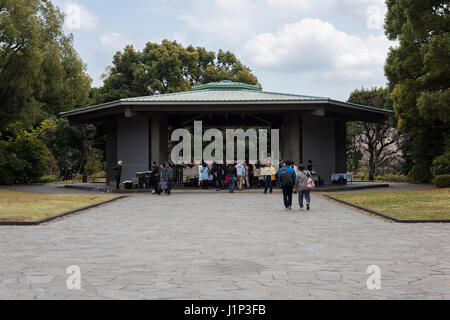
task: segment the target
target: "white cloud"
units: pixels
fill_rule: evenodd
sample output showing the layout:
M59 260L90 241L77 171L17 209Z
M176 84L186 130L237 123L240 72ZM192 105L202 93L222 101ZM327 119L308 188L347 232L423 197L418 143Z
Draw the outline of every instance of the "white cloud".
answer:
M240 10L244 8L242 7L247 7L252 4L253 1L237 0L215 0L215 2L218 8L226 10L231 10L235 11L236 10Z
M126 45L131 44L133 42L121 33L111 33L101 36L95 52L95 56L96 60L106 65L111 63L113 56L116 52L124 49Z
M301 9L308 8L312 6L312 0L215 0L216 5L221 9L239 11L252 8L254 10L266 6L274 8L280 8Z
M209 37L213 36L217 38L218 36L224 41L234 41L241 40L245 35L245 31L250 28L250 22L246 19L239 17L229 17L223 16L216 19L206 19L192 15L186 14L178 16L178 20L182 21L186 23L187 27L197 32L208 36Z
M71 32L76 31L92 31L96 30L99 24L99 20L96 16L83 6L74 2L65 2L63 10L65 17L64 27Z
M309 8L313 5L311 0L266 0L267 4L272 7L284 8L299 9L304 9Z
M372 77L383 77L383 67L388 50L391 44L384 36L376 36L370 35L365 39L345 33L336 29L330 24L317 19L305 18L296 23L286 25L276 33L262 33L247 41L245 45L244 55L255 65L269 70L296 73L319 73L324 77L330 77L359 78L368 79Z

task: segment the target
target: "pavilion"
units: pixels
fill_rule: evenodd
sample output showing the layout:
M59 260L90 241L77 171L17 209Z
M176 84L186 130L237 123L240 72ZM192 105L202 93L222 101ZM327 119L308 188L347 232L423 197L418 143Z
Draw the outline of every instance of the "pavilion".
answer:
M280 129L281 159L304 163L312 159L316 169L328 184L331 179L331 174L337 172L346 173L346 121L382 122L391 112L387 110L338 101L328 98L261 91L259 86L226 81L197 86L191 91L142 97L129 98L62 113L72 123L103 123L107 129L106 151L107 183L114 181L113 168L118 160L124 161L122 180L129 180L135 177L136 172L149 170L152 161L161 162L169 160L168 148L170 128L179 128L192 126L195 121L202 120L204 127L268 127Z

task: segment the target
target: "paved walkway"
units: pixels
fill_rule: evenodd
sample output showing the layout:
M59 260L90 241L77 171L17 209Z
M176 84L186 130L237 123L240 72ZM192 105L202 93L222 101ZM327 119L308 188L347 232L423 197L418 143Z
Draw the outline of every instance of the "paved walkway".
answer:
M0 299L196 299L450 299L450 224L409 225L389 223L373 218L313 195L312 212L292 211L288 213L282 210L281 195L243 194L178 194L170 196L132 195L125 199L50 224L32 227L0 227ZM82 285L80 292L66 289L66 267L77 264L81 269ZM381 269L381 290L369 290L366 285L367 277L366 271L369 265L378 265Z

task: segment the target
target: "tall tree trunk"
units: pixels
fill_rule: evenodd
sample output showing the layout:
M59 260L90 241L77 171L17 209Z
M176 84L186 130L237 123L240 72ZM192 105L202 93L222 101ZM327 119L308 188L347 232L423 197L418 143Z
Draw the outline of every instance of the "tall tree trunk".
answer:
M374 152L375 154L375 149L373 145L371 144L368 145L369 153L369 180L372 181L374 180L375 170L375 157Z

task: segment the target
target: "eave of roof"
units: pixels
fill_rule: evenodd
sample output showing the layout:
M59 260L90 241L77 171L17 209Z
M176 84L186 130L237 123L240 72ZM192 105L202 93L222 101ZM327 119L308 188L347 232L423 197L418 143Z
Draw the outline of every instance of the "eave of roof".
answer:
M308 104L315 103L320 104L325 103L350 108L385 114L389 114L393 111L367 106L334 100L326 97L321 97L282 93L260 91L259 87L227 81L218 82L195 87L193 91L180 92L141 97L127 98L70 111L59 113L64 117L92 112L120 106L147 105L187 105L200 104L198 105L211 104L223 105L232 104L246 104L250 105L257 104Z

